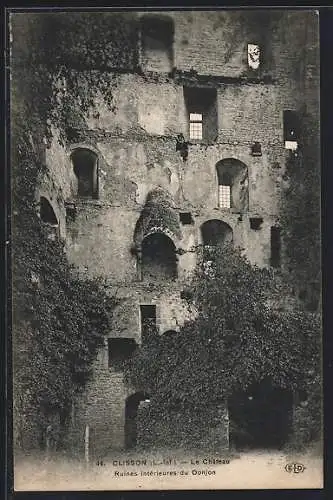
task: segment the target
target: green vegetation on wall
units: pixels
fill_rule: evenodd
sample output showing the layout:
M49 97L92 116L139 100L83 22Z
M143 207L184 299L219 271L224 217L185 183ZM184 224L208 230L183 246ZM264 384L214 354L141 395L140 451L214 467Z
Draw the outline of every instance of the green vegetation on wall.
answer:
M50 238L51 227L40 220L35 195L39 180L50 173L45 161L46 139L51 139L53 130L59 131L61 144L66 140L70 117L82 118L83 114L93 108L95 95L102 93L107 103L112 107L112 80L96 66L104 64L96 47L88 54L82 48L82 38L88 43L90 37L95 36L96 43L102 39L105 55L110 47L104 45L105 35L99 36L106 28L99 24L109 20L104 16L81 19L79 14L67 15L29 14L12 14L11 22L12 40L11 52L12 68L11 91L11 161L12 183L12 271L14 398L14 440L21 447L33 447L38 445L50 415L58 414L63 425L68 417L74 396L89 376L97 348L110 330L115 299L109 296L102 281L84 279L69 266L60 236ZM85 61L79 60L76 66L67 51L68 46L76 50L76 56L85 54ZM60 187L57 196L57 203L64 203ZM114 47L121 47L123 52L123 39L119 37ZM110 29L110 37L118 34ZM90 57L95 57L95 66ZM118 30L124 28L120 22ZM88 72L86 64L92 68ZM126 30L121 34L126 37Z
M294 393L300 390L312 395L307 418L314 420L312 428L317 432L320 427L320 395L320 370L320 319L317 314L279 305L279 298L285 294L284 284L274 270L254 268L239 251L226 246L211 253L211 261L199 265L191 286L190 301L194 301L198 312L197 318L185 324L176 335L167 337L156 336L154 340L138 349L127 368L127 377L137 387L150 395L153 409L160 417L175 408L185 416L189 412L204 412L206 408L221 404L238 391L245 391L254 383L269 379L274 387L288 390Z

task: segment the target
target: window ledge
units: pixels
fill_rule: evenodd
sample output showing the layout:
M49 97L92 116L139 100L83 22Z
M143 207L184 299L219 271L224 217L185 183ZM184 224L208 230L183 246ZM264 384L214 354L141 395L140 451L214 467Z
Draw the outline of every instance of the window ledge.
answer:
M216 144L217 140L210 140L210 141L202 139L203 140L199 140L189 139L187 143L189 147L190 146L199 146L197 145L208 147L208 146L212 146Z
M103 203L100 199L86 198L77 197L79 198L75 198L69 202L67 203L73 203L77 206L82 206L86 205L95 206L99 206L99 207L103 205Z
M240 210L235 208L231 208L215 207L215 210L217 210L221 212L238 215L244 215L249 214L249 211L247 210Z

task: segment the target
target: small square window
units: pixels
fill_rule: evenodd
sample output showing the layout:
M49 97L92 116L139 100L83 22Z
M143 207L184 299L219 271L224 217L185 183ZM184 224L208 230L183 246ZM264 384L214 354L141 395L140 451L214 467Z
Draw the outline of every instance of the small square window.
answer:
M261 226L263 222L263 218L259 217L252 217L254 218L250 218L250 228L254 230L258 230L261 229Z
M231 208L231 186L229 185L219 185L219 207L222 208Z
M193 221L192 216L190 212L184 212L179 214L180 218L180 222L184 225L188 225L193 224Z
M262 156L261 144L259 142L255 142L252 146L251 148L251 152L252 156Z

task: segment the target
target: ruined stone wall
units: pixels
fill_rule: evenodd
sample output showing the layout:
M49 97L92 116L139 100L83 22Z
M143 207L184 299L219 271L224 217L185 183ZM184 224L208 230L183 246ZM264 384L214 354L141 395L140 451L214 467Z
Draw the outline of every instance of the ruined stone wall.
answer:
M277 105L271 96L270 107L264 102L256 102L259 107L266 110L265 121L261 113L247 126L246 116L253 116L245 111L239 118L232 112L239 109L237 90L227 88L227 96L218 97L218 105L222 107L221 119L225 124L221 131L222 141L218 139L214 145L190 145L188 158L185 163L176 150L176 135L185 128L176 128L172 115L162 117L154 111L150 112L162 123L167 119L171 121L167 131L174 125L173 135L159 135L159 131L153 135L144 129L139 136L132 121L133 132L124 129L121 133L118 128L127 112L117 101L117 113L109 115L113 118L109 129L103 131L104 138L98 129L86 130L86 140L71 147L91 147L99 153L100 162L99 173L99 200L77 202L77 219L67 224L67 245L69 258L80 267L87 268L91 275L101 274L121 282L125 279L136 279L135 259L130 252L135 224L149 191L159 185L172 194L177 210L193 212L194 224L191 232L193 244L197 244L200 237L199 219L218 218L234 221L232 227L236 226L237 217L217 208L217 178L216 165L221 159L235 158L247 165L249 180L249 213L244 215L240 231L235 230L235 238L245 248L249 258L261 265L267 264L268 260L260 256L269 243L266 236L259 241L252 231L244 231L243 226L249 226L247 217L251 215L263 215L269 219L276 215L283 182L285 152L282 145L282 116L273 117ZM53 165L62 165L64 186L71 182L73 170L68 153L56 161L50 158ZM156 96L160 95L161 108L166 107L171 93L164 93L164 87L155 82L153 89ZM262 142L262 157L251 156L251 146L256 139ZM280 133L278 138L264 138L263 130L271 128ZM136 96L141 96L144 82L137 86L137 77L131 77ZM177 87L171 83L170 87L176 87L174 95L180 97L174 106L182 111L183 101L176 91ZM127 95L127 83L122 91ZM145 102L146 114L150 106ZM68 199L75 198L68 192ZM256 86L252 91L258 93Z
M93 459L100 459L113 449L122 449L124 444L125 404L125 400L129 393L129 389L124 385L123 373L119 372L108 366L108 353L106 344L99 352L95 361L93 373L84 390L78 398L75 404L69 436L74 448L79 455L84 454L84 443L85 429L88 424L90 437L89 442L90 454Z
M298 161L291 162L287 171L287 180L280 205L280 210L285 223L287 250L285 258L285 264L292 277L296 292L302 299L303 304L312 310L320 311L321 280L320 269L321 265L320 230L321 182L320 123L320 91L319 44L318 15L314 15L312 21L307 23L304 29L304 49L300 52L302 60L303 77L300 81L300 110L302 134L301 138L302 144ZM298 185L297 191L293 188Z
M104 276L110 283L110 294L116 293L124 300L116 311L111 336L130 337L141 343L139 305L156 304L158 333L177 328L191 316L180 296L182 288L195 266L197 259L195 248L201 241L200 225L210 219L221 219L232 227L234 244L241 247L251 262L263 267L270 264L270 227L278 221L290 184L285 170L289 152L284 149L283 130L283 110L289 109L299 110L305 103L313 122L318 111L317 77L316 16L314 12L276 12L264 13L224 11L219 13L185 12L168 14L174 21L174 66L178 72L195 70L199 75L206 75L205 85L215 86L217 94L217 135L215 141L203 144L189 144L186 162L176 150L176 136L181 133L188 138L188 127L183 88L189 81L180 75L130 73L118 75L115 81L114 96L115 112L109 111L101 99L97 102L98 118L87 118L85 127L80 130L80 140L63 148L54 143L46 154L53 185L45 178L41 183L40 192L62 193L57 199L59 216L69 260L88 276ZM173 243L182 250L178 258L178 280L167 285L160 283L143 284L138 278L137 257L133 252L134 230L148 193L159 185L173 197L175 211L192 212L193 225L181 226L181 236ZM87 422L95 431L95 448L106 452L109 446L122 447L124 443L124 402L129 390L124 384L121 374L114 374L105 361L105 348L99 355L92 378L77 409L76 428L81 431ZM249 210L243 213L218 208L216 162L227 158L234 158L244 163L248 170ZM99 191L97 200L78 200L75 195L75 182L70 156L72 150L81 146L90 148L97 153L99 164ZM262 47L263 63L256 74L247 67L247 43L257 43ZM66 222L64 200L76 203L75 216ZM250 229L250 219L253 215L263 217L263 222L259 230ZM251 153L251 147L255 141L261 143L262 155L255 158ZM312 38L310 53L306 44L309 25ZM282 265L285 250L282 245Z

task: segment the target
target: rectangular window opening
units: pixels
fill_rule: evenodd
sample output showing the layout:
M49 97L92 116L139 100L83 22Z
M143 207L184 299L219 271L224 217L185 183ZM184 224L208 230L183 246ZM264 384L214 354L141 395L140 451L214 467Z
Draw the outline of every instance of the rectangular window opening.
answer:
M252 146L251 148L251 152L252 156L258 157L256 156L262 156L262 152L261 145L259 142L255 142Z
M260 46L257 44L250 43L249 45L248 43L248 65L251 69L256 70L259 68L260 64L261 55Z
M263 218L259 217L252 217L254 218L250 218L250 228L254 230L260 230L263 222Z
M189 225L193 224L193 220L192 216L190 212L184 212L179 214L180 218L180 222L184 225Z
M174 25L173 21L169 16L151 15L144 15L141 20L141 36L143 65L147 70L160 72L171 72L173 65L173 51Z
M271 266L275 268L276 268L280 267L281 261L281 235L280 228L276 227L271 227Z
M298 116L295 110L285 110L283 114L283 119L284 139L285 149L291 150L295 151L298 147L299 135L299 127Z
M229 185L222 185L222 184L218 186L219 193L218 191L219 204L219 208L225 208L227 209L231 208L231 186Z
M151 336L157 334L156 315L156 305L140 305L141 325L141 334L143 343L147 341Z
M217 113L217 94L216 89L210 88L206 88L184 87L184 97L188 121L188 135L190 140L213 142L217 137L218 132Z
M108 365L118 371L122 370L125 361L129 359L132 355L137 345L134 339L128 338L109 338L108 341Z

